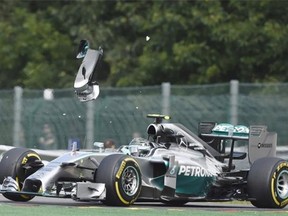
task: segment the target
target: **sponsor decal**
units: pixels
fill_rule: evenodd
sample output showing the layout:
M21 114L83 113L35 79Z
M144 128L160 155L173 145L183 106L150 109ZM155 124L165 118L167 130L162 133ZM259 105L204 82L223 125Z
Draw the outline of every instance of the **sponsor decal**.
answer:
M26 155L22 160L21 164L24 165L29 161L27 160L31 157L34 157L38 159L39 160L41 160L39 156L38 155L33 153L29 153L28 155L27 153L27 157Z
M123 160L118 171L116 175L116 179L117 177L119 179L126 165L126 162L124 161Z
M288 162L284 162L280 164L279 164L277 168L276 167L277 172L281 170L279 169L282 169L284 167L288 167Z
M24 157L22 160L21 164L24 165L27 163L28 159L27 157Z
M179 169L178 175L190 176L197 177L213 177L213 175L207 170L203 168L198 166L182 165L181 165Z
M265 143L260 144L260 143L256 146L259 148L272 148L273 144L272 143L268 143L264 144Z
M287 205L288 203L288 199L284 200L283 202L281 202L280 206L283 207Z

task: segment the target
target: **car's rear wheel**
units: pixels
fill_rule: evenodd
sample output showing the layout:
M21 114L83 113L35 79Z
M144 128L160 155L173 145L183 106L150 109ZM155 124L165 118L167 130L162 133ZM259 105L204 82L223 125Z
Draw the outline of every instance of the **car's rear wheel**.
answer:
M5 178L9 176L16 180L18 186L17 191L21 191L24 181L27 177L33 173L43 165L40 157L35 151L24 148L14 148L4 153L0 162L0 185ZM28 201L35 197L31 195L23 195L4 193L3 196L10 200L17 201Z
M114 206L128 206L134 203L140 193L141 189L141 174L139 165L135 159L129 156L120 154L116 154L105 157L101 162L97 170L96 174L95 181L99 183L105 183L106 191L106 198L103 202L104 204Z
M249 172L248 179L248 194L252 204L257 207L262 208L284 208L288 203L288 162L284 160L277 158L262 158L257 160L253 163Z

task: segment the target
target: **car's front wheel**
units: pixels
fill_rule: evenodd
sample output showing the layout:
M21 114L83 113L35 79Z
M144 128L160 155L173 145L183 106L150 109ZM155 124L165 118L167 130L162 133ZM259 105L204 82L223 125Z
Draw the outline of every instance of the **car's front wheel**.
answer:
M140 193L141 189L141 174L139 165L135 159L129 156L120 154L115 154L106 157L102 160L96 172L95 181L99 183L105 183L106 191L106 198L103 202L104 204L114 206L128 206L134 203L138 197Z
M248 179L248 194L252 204L257 207L262 208L284 208L288 203L288 162L284 160L277 158L262 158L257 160L253 163L249 172Z
M33 173L38 169L43 166L40 156L34 151L29 149L23 148L14 148L4 153L0 162L0 184L2 184L4 179L9 176L13 178L17 183L17 191L21 191L24 181L27 177ZM34 196L30 195L23 195L4 193L3 196L10 200L17 201L27 201L31 200Z

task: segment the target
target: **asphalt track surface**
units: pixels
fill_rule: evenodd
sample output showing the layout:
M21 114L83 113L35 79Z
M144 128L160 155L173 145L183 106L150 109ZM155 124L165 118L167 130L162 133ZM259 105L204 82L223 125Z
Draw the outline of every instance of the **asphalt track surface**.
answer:
M181 207L175 206L168 206L174 209L180 209L187 208L185 209L191 208L199 210L218 211L257 211L270 212L268 211L275 212L288 212L288 206L282 209L264 209L256 208L247 202L242 202L244 203L238 202L237 203L225 202L221 203L217 202L190 202ZM24 202L22 203L11 201L0 195L0 204L18 205L18 206L23 204L23 206L31 205L32 206L36 205L47 206L63 206L80 207L89 206L106 207L100 202L77 202L73 200L69 199L52 198L40 197L36 197L28 202ZM167 205L163 204L159 202L137 202L131 207L142 208L155 208L153 209L162 208L167 208Z

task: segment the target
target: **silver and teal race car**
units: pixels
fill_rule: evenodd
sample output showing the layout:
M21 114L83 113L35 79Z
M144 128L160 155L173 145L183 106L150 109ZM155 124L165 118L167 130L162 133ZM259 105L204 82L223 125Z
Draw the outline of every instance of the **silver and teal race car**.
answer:
M222 201L237 200L250 201L254 206L262 208L284 208L288 203L288 162L276 156L277 133L267 132L267 126L256 125L248 127L242 125L218 124L211 122L203 122L199 124L198 134L195 134L181 124L168 122L169 117L164 115L147 115L155 121L147 126L147 137L133 139L128 145L124 145L114 151L103 151L101 144L99 150L79 151L76 145L72 148L72 151L62 155L49 162L42 161L37 151L23 148L14 148L1 155L0 166L0 192L7 198L14 201L27 201L39 196L65 198L71 198L77 201L91 201L98 200L107 205L118 206L128 206L137 201L156 201L171 205L183 205L188 202L205 201ZM90 49L87 41L83 40L80 44L77 58L84 58L77 74L74 85L75 92L80 101L89 101L97 98L99 94L99 88L95 74L99 68L103 54L103 49L96 50ZM235 146L240 142L247 147L245 152L237 152ZM235 162L240 160L248 164L248 168L239 168Z
M227 124L217 124L209 122L199 123L199 134L195 134L182 125L177 123L162 122L168 116L156 115L147 115L155 119L147 128L147 138L134 138L129 145L125 145L114 151L105 151L101 148L97 150L85 151L80 151L75 148L71 151L45 164L36 152L25 148L14 148L4 153L0 162L0 191L6 198L16 201L27 201L36 196L71 198L77 201L86 201L101 200L105 205L120 206L128 206L137 201L157 201L172 205L183 205L188 202L205 201L218 201L241 200L250 201L254 206L262 208L284 208L288 202L288 161L275 157L276 141L277 134L268 132L266 126L234 126ZM244 160L247 156L251 165L250 169L236 169L234 162L238 160ZM246 142L248 146L248 152L234 152L234 144L239 141Z

